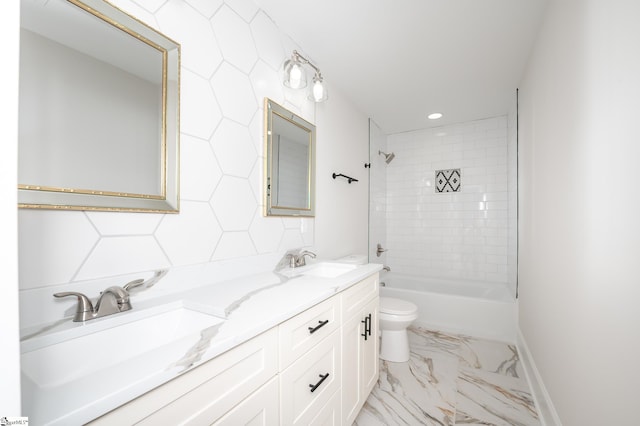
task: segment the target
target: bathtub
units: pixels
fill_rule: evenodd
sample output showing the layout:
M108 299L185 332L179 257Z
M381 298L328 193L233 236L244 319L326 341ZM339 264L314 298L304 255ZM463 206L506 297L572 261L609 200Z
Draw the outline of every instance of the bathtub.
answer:
M418 317L414 325L431 329L514 343L517 339L517 302L506 284L494 283L452 281L440 279L438 280L401 275L382 271L380 279L380 295L384 297L393 297L410 301L418 305Z

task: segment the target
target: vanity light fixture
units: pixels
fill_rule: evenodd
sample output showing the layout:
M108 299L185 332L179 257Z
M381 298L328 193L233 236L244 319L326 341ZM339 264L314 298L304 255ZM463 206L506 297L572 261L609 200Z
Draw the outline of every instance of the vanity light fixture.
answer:
M315 72L313 79L313 84L309 94L308 99L317 102L325 102L328 98L328 92L326 87L323 82L323 78L318 67L294 50L291 58L285 61L284 66L284 78L283 82L285 86L295 89L301 89L307 86L306 74L303 66L306 64L313 68Z

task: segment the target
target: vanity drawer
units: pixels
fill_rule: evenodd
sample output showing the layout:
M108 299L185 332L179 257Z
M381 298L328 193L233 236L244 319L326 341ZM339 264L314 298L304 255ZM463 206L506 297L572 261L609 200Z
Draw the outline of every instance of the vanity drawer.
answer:
M340 351L340 331L335 331L280 374L280 403L281 423L285 425L308 425L316 418L324 418L323 409L339 389L341 380Z
M213 424L213 426L230 426L243 425L262 426L277 425L279 422L279 407L278 378L274 377L266 384L243 401Z
M379 274L375 273L349 288L341 293L341 311L343 321L347 321L352 317L360 312L360 309L368 303L372 299L379 295Z
M274 328L228 351L163 385L143 395L95 420L91 425L108 425L131 424L148 425L171 424L209 425L218 419L266 382L277 374L277 329Z
M339 298L335 296L299 314L283 323L279 327L279 338L280 370L284 370L294 361L304 354L310 349L339 328L340 319Z
M342 422L340 417L341 413L341 391L337 390L331 398L314 418L309 422L309 426L340 426Z

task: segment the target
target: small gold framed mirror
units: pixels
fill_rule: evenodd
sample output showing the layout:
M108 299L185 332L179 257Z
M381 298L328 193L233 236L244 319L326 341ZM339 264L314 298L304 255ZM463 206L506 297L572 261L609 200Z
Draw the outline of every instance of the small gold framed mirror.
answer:
M264 216L306 216L313 217L315 213L315 163L316 141L316 127L306 120L269 99L265 97L264 114L265 131L264 136L265 147L264 182Z

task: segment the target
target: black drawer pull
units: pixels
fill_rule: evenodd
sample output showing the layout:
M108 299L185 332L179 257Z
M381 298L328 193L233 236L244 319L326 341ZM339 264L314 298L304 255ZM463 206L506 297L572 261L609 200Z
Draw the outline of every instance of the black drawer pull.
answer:
M313 392L329 377L329 373L324 374L326 375L319 375L320 379L321 377L320 381L315 384L309 384L310 389L311 387L310 391Z
M363 336L365 341L366 341L368 336L371 336L372 317L371 312L365 319L361 321L364 325L364 333L360 335Z
M328 324L329 320L324 320L326 321L318 321L319 323L319 325L315 327L308 327L309 333L312 334L325 325Z

